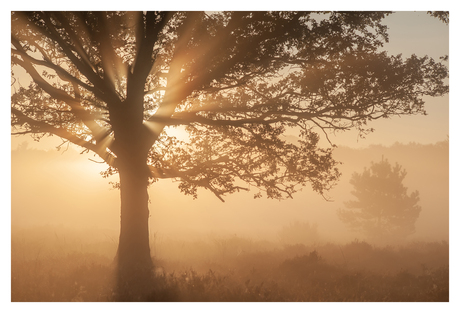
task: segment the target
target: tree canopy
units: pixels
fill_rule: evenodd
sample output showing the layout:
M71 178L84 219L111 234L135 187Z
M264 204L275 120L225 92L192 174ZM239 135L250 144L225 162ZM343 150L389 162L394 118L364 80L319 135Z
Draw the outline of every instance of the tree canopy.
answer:
M415 232L415 223L421 211L421 207L417 204L420 200L418 190L409 194L406 187L402 184L407 172L397 163L393 166L384 158L378 163L372 163L370 168L365 168L362 174L354 173L350 181L354 188L352 195L356 197L356 200L345 202L346 209L339 210L338 213L340 219L353 229L361 232L371 238L382 241L393 240L400 240Z
M110 167L106 175L117 173L121 155L127 151L137 155L148 155L148 175L151 181L164 178L178 178L181 191L196 197L198 187L207 188L223 201L223 195L243 189L254 188L256 197L263 195L278 199L289 197L301 187L308 184L321 195L332 186L339 176L331 149L318 148L319 133L356 128L363 134L371 130L366 124L371 120L399 115L424 113L423 95L440 96L448 92L446 66L427 56L404 58L389 55L381 49L388 40L387 28L382 22L388 12L50 12L12 12L12 71L21 66L33 79L29 86L17 88L12 96L12 134L32 134L35 139L50 133L100 156ZM189 139L179 140L167 132L172 127L181 127L187 131ZM298 141L284 135L290 127L298 133Z

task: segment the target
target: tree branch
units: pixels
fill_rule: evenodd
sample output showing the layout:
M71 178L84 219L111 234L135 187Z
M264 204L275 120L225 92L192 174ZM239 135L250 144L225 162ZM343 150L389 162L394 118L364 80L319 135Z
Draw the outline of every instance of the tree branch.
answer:
M106 149L107 147L99 143L94 144L90 142L84 140L74 135L61 127L55 127L47 123L42 121L38 121L28 117L23 113L19 110L12 107L12 113L22 122L21 124L25 123L29 124L31 128L38 128L32 132L34 133L41 132L45 133L49 133L61 137L70 142L82 147L90 150L96 153L108 164L113 167L117 167L116 160Z

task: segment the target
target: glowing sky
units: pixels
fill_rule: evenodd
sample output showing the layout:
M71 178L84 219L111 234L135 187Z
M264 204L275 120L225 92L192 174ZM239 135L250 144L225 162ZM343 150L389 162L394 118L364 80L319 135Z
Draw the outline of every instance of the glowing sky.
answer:
M374 121L370 126L375 128L375 132L368 135L366 139L357 141L357 132L351 132L330 138L337 144L355 147L361 147L376 144L390 145L396 141L402 143L416 142L426 144L447 139L449 132L449 95L439 98L426 98L426 106L427 116L406 116ZM389 28L388 32L390 41L384 48L390 54L395 55L401 53L403 57L408 57L413 54L420 56L428 55L437 60L441 56L449 54L449 26L423 12L398 12L389 16L385 20Z

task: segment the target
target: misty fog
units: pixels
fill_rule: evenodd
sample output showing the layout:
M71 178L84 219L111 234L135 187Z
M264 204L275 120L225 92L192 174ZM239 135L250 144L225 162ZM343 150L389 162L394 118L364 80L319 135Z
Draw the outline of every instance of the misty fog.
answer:
M448 240L448 141L430 145L411 144L405 145L397 143L389 147L373 146L363 149L337 148L334 155L342 163L339 168L343 174L336 188L326 194L328 201L306 188L294 195L294 199L280 201L263 199L253 199L253 192L242 192L226 197L224 204L207 191L200 191L197 201L180 193L176 183L169 181L154 183L150 188L150 232L170 236L183 236L212 234L221 235L235 234L278 241L280 230L285 226L297 221L317 224L318 241L346 242L356 238L365 239L361 234L350 232L337 217L336 210L343 207L343 202L353 199L349 182L352 172L360 172L372 162L377 162L384 156L391 163L399 163L408 172L404 182L409 192L419 190L421 212L416 224L416 232L408 240ZM12 230L34 226L53 225L62 226L66 228L104 230L116 234L119 226L119 193L108 183L115 178L104 179L99 173L105 169L105 165L92 162L90 154L82 154L72 148L65 151L28 149L26 143L12 151Z
M181 194L176 183L169 181L155 183L150 188L150 241L158 288L170 291L154 295L156 301L383 301L444 301L448 300L449 264L448 140L430 145L396 143L389 147L375 145L360 149L340 147L334 152L343 174L338 184L328 195L329 202L306 188L290 200L280 201L253 198L251 192L243 192L226 197L224 204L209 193L200 192L197 200ZM119 194L100 173L106 166L93 162L91 154L83 154L71 147L66 151L32 149L23 144L12 152L12 301L108 301L112 284L111 265L117 250L119 230ZM409 192L419 190L421 213L415 225L416 232L404 240L396 242L376 243L359 233L351 232L337 217L336 210L343 207L343 202L352 199L350 177L353 172L360 172L372 162L378 162L384 156L391 164L398 163L408 172L404 182Z

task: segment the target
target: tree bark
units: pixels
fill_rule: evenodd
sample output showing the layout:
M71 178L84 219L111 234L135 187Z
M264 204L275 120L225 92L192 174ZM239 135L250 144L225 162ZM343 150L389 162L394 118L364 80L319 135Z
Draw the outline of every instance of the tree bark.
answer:
M146 162L135 161L136 158L130 158L121 162L119 170L121 201L121 219L119 243L116 259L117 264L116 301L143 301L152 288L152 270L153 266L150 251L148 221L149 217L148 200L148 178L145 172Z
M110 148L117 155L117 168L119 173L121 205L121 218L119 244L116 259L117 266L116 289L116 300L123 301L144 301L153 285L151 281L153 264L150 253L148 221L149 217L148 199L148 181L150 174L147 164L148 153L153 143L152 135L148 129L143 123L143 81L139 81L136 77L131 77L128 81L128 97L122 104L110 106L110 118L114 135L114 140Z

